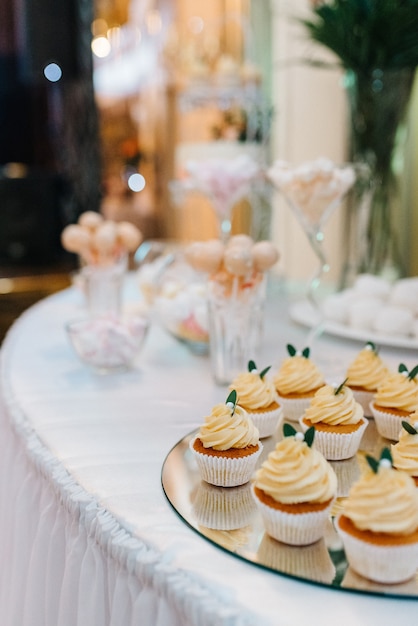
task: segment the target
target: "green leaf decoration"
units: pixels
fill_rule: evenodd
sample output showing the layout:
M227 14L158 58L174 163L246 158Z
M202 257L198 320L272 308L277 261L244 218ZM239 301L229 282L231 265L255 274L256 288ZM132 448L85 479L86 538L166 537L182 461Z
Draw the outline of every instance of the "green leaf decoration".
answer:
M284 437L294 436L297 432L295 428L291 425L287 423L284 423L283 428L283 433Z
M310 349L311 348L307 347L302 351L302 355L306 358L308 359L310 354Z
M389 448L387 447L386 447L382 450L381 454L380 459L381 460L385 459L390 461L391 465L393 464L392 456Z
M390 466L394 465L393 464L392 456L389 447L384 447L381 453L379 461L372 457L366 454L366 459L373 472L377 475L379 468L381 461L389 461Z
M271 368L271 366L266 367L263 371L262 369L262 372L260 374L260 378L263 379L264 377Z
M398 371L399 373L408 372L408 370L405 364L401 363L400 362L398 369Z
M408 422L403 420L402 423L403 428L409 433L409 434L414 435L418 434L416 429Z
M369 465L374 473L377 474L379 465L379 462L375 459L372 457L368 455L366 455L366 459Z
M296 355L297 351L293 345L289 344L287 344L287 350L290 356L292 357Z
M366 346L370 346L371 350L377 355L379 353L379 349L377 348L376 344L375 344L371 341L367 341Z
M408 377L411 381L412 380L417 376L418 372L418 365L416 365L409 373Z
M256 369L257 369L255 362L252 360L251 359L248 363L248 371L251 372Z
M226 404L227 404L230 402L234 404L234 410L237 402L237 394L236 390L232 390L228 396L226 400Z
M305 432L304 439L307 444L309 446L307 447L311 447L314 440L315 434L315 430L314 426L312 426Z
M347 382L348 378L346 378L337 388L334 393L334 395L338 395L340 393Z

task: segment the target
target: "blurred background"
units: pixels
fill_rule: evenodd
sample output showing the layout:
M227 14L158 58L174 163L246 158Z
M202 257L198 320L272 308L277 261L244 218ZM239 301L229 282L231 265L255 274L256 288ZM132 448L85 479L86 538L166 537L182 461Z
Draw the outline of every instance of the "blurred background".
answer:
M325 70L307 62L316 52L295 18L305 16L314 4L305 0L137 0L2 0L0 11L0 333L1 337L16 315L39 298L68 285L75 260L61 249L60 236L63 227L85 210L101 211L107 219L132 221L140 228L145 239L207 239L217 234L214 214L203 198L186 198L177 203L170 190L170 182L182 176L188 160L248 153L264 165L280 158L296 163L324 156L342 163L347 157L347 109L341 70L336 67ZM243 205L235 217L237 230L250 230L252 210L263 216L260 237L274 239L281 251L280 273L288 279L305 280L313 258L303 231L273 192L257 199L258 207ZM418 180L414 174L418 169L418 95L414 92L410 115L402 191L407 208L398 219L408 275L418 275ZM341 270L341 243L344 238L344 211L337 211L328 224L326 237L331 268L329 280L336 280Z

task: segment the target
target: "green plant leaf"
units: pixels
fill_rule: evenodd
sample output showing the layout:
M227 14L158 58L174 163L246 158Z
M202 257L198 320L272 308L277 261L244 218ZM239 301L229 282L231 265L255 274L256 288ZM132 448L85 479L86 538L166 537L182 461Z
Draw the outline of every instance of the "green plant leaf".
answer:
M391 465L393 463L392 456L389 448L388 447L384 447L382 451L380 456L380 460L381 460L385 459L390 461Z
M232 390L229 394L226 400L226 404L231 403L233 403L235 410L235 408L237 401L237 394L236 390Z
M411 381L412 380L417 376L418 372L418 365L416 365L409 373L408 377Z
M399 373L408 372L408 370L405 364L404 363L400 363L398 369L398 371Z
M256 369L257 369L255 362L252 360L251 359L248 363L248 371L251 372Z
M366 455L366 459L369 465L374 473L377 474L379 465L378 461L369 455Z
M340 393L347 382L348 378L346 378L337 388L334 392L334 395L338 395Z
M376 345L372 342L371 341L367 341L366 346L370 346L371 348L374 353L377 353Z
M297 351L293 345L291 344L287 344L287 350L290 356L292 357L296 355Z
M284 423L283 428L283 433L284 437L294 436L297 432L295 428L291 425L287 423Z
M308 359L310 354L310 349L311 348L307 347L302 351L302 355L306 358Z
M334 52L339 59L342 66L365 74L374 68L393 69L415 68L418 64L417 21L417 0L404 0L400 2L392 0L334 0L321 3L312 10L312 18L307 20L297 20L303 24L312 40Z
M409 434L414 435L418 434L416 429L408 422L404 420L402 422L403 429L404 428Z
M312 426L305 432L304 439L307 444L309 446L307 447L311 447L314 440L315 434L315 430L314 426Z
M263 371L262 369L262 372L260 374L260 378L263 379L264 377L271 368L271 366L266 367Z

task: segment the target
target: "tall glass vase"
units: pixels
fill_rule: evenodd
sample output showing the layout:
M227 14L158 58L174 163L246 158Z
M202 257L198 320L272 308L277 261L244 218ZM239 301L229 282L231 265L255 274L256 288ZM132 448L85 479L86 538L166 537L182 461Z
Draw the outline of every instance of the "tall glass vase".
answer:
M401 176L404 141L406 134L405 124L415 73L413 69L387 70L376 69L370 73L348 71L345 78L349 109L349 138L350 160L363 165L368 169L368 175L360 176L348 199L346 233L346 250L342 281L342 286L349 284L356 274L363 272L375 274L389 274L395 278L403 274L405 262L402 253L399 226L402 222Z

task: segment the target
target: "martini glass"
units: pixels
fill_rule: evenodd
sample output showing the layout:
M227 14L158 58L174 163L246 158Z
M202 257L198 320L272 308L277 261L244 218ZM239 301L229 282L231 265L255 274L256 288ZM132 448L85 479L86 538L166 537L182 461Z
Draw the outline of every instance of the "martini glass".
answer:
M219 237L223 242L228 241L231 233L232 212L236 203L243 199L249 194L252 184L261 179L262 170L258 163L248 155L240 155L234 158L215 158L191 161L186 164L186 174L185 178L174 181L170 184L170 189L176 202L180 203L185 193L197 191L207 197L216 215L218 223Z
M356 169L354 164L337 165L325 158L321 158L314 161L304 163L294 168L285 161L276 161L267 172L267 177L282 194L293 213L302 227L317 258L318 265L307 286L307 297L313 308L315 321L310 336L311 340L323 331L323 316L318 296L318 289L321 284L323 277L329 271L330 267L324 247L324 228L330 217L356 181Z

